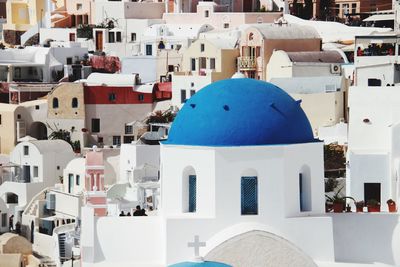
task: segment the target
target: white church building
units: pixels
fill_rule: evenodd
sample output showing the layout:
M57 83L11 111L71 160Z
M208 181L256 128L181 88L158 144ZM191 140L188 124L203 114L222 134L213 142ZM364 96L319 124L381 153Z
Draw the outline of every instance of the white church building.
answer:
M325 214L323 159L323 143L314 139L310 124L299 103L278 87L268 83L251 79L230 79L216 82L206 87L187 100L172 125L168 139L160 147L161 202L156 216L132 217L94 216L93 207L82 207L81 259L83 266L161 266L193 266L181 262L202 257L207 263L199 266L222 266L212 262L218 262L233 266L328 266L320 263L333 263L338 260L364 263L363 257L357 254L353 260L337 254L337 247L347 242L346 237L337 239L333 216ZM400 263L400 259L393 256L395 250L400 248L400 240L393 237L400 231L398 226L390 238L390 248L393 253L387 256L385 263ZM359 228L365 230L362 222L357 221ZM391 218L398 220L398 214L393 214ZM359 218L356 213L349 221ZM364 219L369 221L369 215L365 214ZM364 250L367 255L375 254Z

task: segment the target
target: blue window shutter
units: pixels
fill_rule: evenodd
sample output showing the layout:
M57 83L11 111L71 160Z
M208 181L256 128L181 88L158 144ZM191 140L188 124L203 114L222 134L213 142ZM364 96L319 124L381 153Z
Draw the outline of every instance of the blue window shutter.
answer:
M257 181L257 177L242 177L241 180L241 214L244 215L257 215L258 213L258 196Z
M189 175L189 212L196 212L196 198L197 198L196 194L197 188L196 180L196 175Z
M300 202L300 211L303 211L304 210L303 197L303 180L302 173L299 173L299 194L300 200L299 198Z

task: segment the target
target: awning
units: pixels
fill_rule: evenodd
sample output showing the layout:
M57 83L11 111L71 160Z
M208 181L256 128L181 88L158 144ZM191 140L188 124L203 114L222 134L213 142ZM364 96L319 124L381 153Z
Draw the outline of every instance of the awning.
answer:
M394 14L376 14L378 15L373 15L363 20L365 22L375 21L379 21L394 20Z

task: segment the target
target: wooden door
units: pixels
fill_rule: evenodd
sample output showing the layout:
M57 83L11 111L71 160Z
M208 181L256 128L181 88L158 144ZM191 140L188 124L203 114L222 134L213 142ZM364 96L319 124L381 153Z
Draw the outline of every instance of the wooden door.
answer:
M75 33L70 33L69 36L69 41L74 42L75 42L76 38L76 37Z
M103 49L103 32L101 31L96 31L96 50L98 51L102 51Z

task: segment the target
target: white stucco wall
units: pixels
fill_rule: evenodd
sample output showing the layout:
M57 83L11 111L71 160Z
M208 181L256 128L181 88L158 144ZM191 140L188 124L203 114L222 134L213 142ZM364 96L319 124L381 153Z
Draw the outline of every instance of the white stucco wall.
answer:
M349 94L349 108L350 112L349 117L348 148L347 159L349 163L347 167L347 171L349 194L359 199L363 199L364 193L364 183L381 183L381 201L383 210L387 209L385 202L390 198L398 201L399 197L398 189L399 184L396 172L400 148L396 140L397 126L400 120L400 109L399 105L400 93L396 87L350 87Z
M186 98L189 99L191 90L195 90L197 92L204 87L212 83L212 76L210 75L205 76L193 75L173 75L172 80L172 97L171 101L172 105L180 108L184 104L181 101L181 90L186 90Z
M157 58L152 56L137 56L133 57L129 57L122 59L121 70L121 74L127 74L138 73L141 79L142 83L153 82L158 80L157 73Z
M144 164L148 164L153 166L159 169L160 163L160 145L151 145L129 144L122 144L120 151L120 173L119 178L120 176L120 182L128 182L132 180L133 176L132 176L135 168L140 166Z
M91 126L92 118L100 118L100 133L92 133L90 134L103 137L103 141L105 145L113 145L113 136L125 136L125 124L136 120L140 121L147 117L147 116L152 110L152 104L118 104L114 105L100 104L85 104L86 120L86 127L91 133ZM123 142L123 138L121 138L121 143Z
M400 249L400 218L398 214L378 213L369 213L335 214L329 214L333 220L334 241L335 251L335 260L345 262L359 262L368 263L377 262L397 267L400 263L400 256L398 252Z

